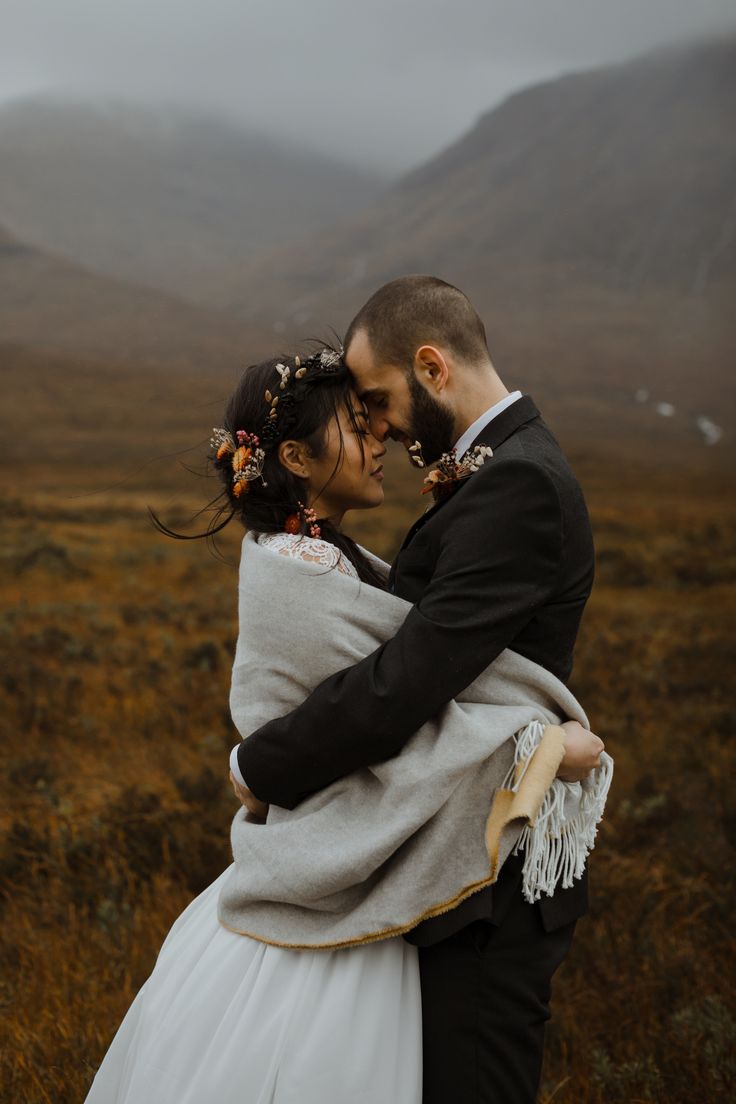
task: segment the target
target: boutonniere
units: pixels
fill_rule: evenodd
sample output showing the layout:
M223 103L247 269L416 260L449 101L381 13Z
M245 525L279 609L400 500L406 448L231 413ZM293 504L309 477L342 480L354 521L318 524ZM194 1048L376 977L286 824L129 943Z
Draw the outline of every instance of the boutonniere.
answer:
M491 446L480 445L467 450L460 462L456 458L456 452L454 448L441 456L435 468L424 479L425 487L421 490L422 494L432 492L436 502L443 498L461 481L465 479L478 470L493 453Z

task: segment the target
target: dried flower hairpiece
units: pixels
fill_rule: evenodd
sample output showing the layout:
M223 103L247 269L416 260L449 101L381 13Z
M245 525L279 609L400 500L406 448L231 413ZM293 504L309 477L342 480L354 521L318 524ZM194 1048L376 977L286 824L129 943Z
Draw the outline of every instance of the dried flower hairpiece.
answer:
M315 353L303 361L296 355L294 359L294 369L280 362L275 365L278 378L276 385L265 390L264 397L269 409L261 433L263 447L268 450L287 434L295 418L295 407L304 393L301 383L336 375L342 363L342 349L338 351L324 348L319 352Z
M232 491L235 498L248 491L250 483L257 478L261 479L264 487L268 485L262 474L265 458L265 451L261 448L258 436L241 429L236 431L237 444L232 434L225 427L213 427L213 435L210 441L210 447L214 450L216 461L222 461L227 455L231 455L231 464L233 472Z
M299 499L296 511L289 515L285 520L284 527L284 531L291 534L297 534L301 532L302 519L308 529L309 535L318 539L321 535L321 528L318 523L318 519L316 513L313 508L304 506L306 505Z

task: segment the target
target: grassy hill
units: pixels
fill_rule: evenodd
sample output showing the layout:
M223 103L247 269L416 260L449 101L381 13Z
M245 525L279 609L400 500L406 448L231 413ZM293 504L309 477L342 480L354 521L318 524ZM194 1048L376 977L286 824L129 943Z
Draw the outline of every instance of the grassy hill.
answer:
M193 306L166 294L105 277L22 242L0 227L0 340L5 343L88 360L98 360L107 364L134 364L155 371L176 369L209 373L236 363L249 363L272 348L274 338L258 324L244 322L216 310Z
M236 808L227 777L227 755L237 736L226 705L237 630L237 561L242 530L233 525L217 540L224 560L211 556L201 542L171 542L154 531L145 513L148 503L184 532L196 532L204 519L196 513L218 491L214 479L201 479L209 425L218 423L225 381L146 376L133 366L107 380L99 363L85 366L5 347L0 363L22 421L2 462L3 569L0 586L0 864L4 1017L0 1029L0 1100L72 1104L82 1099L122 1017L151 968L174 917L229 864L228 830ZM732 941L733 825L729 782L733 774L732 625L736 607L736 546L730 483L723 477L608 463L590 452L576 462L591 512L598 556L596 585L584 619L571 684L616 763L612 792L591 863L591 910L578 927L572 952L557 975L540 1104L691 1104L694 1083L702 1100L729 1099L735 1086L730 1056L736 1036L726 961ZM348 530L388 558L425 502L403 454L392 451L387 464L387 506L348 518Z

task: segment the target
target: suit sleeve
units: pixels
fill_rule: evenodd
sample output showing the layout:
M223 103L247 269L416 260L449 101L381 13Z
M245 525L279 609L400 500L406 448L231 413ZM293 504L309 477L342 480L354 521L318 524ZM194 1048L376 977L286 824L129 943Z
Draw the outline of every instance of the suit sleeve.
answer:
M325 679L297 709L262 726L241 743L237 753L240 769L251 791L261 800L291 809L312 793L357 769L397 756L411 735L475 679L519 633L554 590L562 558L562 514L555 485L541 466L524 459L509 459L484 467L456 492L464 500L442 535L435 572L420 601L413 607L395 636L356 664Z

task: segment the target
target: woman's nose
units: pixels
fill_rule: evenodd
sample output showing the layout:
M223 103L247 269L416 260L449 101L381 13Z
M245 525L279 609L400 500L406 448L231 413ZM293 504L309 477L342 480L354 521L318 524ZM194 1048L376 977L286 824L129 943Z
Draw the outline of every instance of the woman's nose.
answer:
M387 451L387 447L383 440L377 439L379 438L375 438L375 444L373 450L372 450L374 458L378 458L384 455Z

